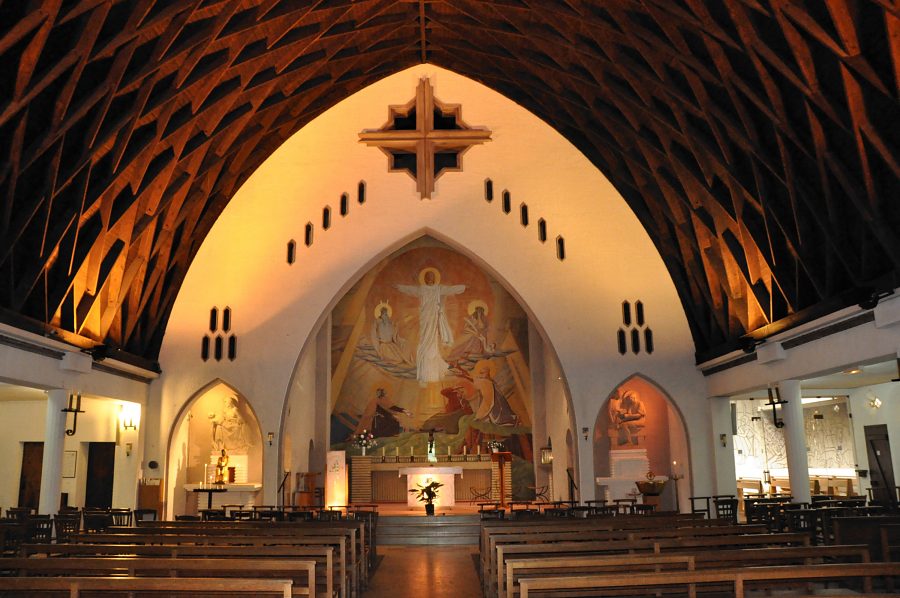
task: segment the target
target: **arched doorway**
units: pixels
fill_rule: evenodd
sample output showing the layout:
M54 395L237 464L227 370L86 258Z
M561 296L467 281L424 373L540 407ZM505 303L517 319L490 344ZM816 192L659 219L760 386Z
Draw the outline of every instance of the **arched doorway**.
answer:
M639 374L634 374L614 389L598 411L595 426L593 447L595 480L598 486L597 498L609 501L626 498L641 498L635 483L650 478L667 481L659 501L653 500L659 510L674 510L685 506L689 492L689 455L686 428L682 416L666 392L651 380Z
M228 489L228 504L253 505L262 487L263 465L263 446L261 430L255 413L249 401L237 390L221 380L216 380L197 392L184 406L175 421L170 435L166 473L167 487L167 515L197 514L198 510L209 506L208 498L203 492L193 492L198 486L214 484L217 460L224 454L227 458L223 475L224 487Z

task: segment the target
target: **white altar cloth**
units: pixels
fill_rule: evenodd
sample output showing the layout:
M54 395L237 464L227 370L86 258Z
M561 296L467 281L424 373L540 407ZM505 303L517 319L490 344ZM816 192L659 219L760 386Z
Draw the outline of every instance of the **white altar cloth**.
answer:
M455 475L462 475L464 470L460 467L429 467L417 467L399 468L399 475L407 475L407 490L418 489L418 485L426 485L432 481L436 481L444 485L438 489L438 495L434 502L435 506L439 508L446 508L455 506ZM408 506L424 508L424 503L418 502L413 494L408 492Z

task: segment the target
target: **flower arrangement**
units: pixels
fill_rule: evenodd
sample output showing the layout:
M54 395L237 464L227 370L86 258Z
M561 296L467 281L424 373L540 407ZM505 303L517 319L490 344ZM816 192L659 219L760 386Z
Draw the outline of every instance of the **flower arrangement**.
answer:
M504 449L504 445L502 441L494 439L487 441L487 446L490 452L499 452Z
M426 511L426 515L434 515L435 510L434 501L438 495L438 489L444 485L441 483L436 481L432 481L426 485L417 484L418 488L409 490L409 493L414 494L416 499L420 502L425 503Z
M375 445L374 435L365 428L362 432L353 436L352 441L354 445L362 450L362 454L365 455L365 451Z

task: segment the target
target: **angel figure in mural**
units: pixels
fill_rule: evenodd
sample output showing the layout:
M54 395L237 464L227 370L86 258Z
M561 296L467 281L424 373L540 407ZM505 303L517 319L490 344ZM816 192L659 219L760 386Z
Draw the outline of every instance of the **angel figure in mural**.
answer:
M223 406L220 412L207 414L212 424L212 446L215 451L227 450L237 453L241 453L248 450L250 443L247 439L244 421L239 411L237 397L232 395L223 398Z
M610 422L610 436L616 439L616 446L639 446L642 432L646 424L646 413L644 404L637 392L633 390L627 390L621 396L617 393L610 398L609 402L608 411Z
M448 364L441 355L440 346L453 344L453 335L444 311L444 297L461 294L466 290L466 285L441 285L441 272L434 267L426 267L419 272L419 285L395 285L399 292L419 298L419 337L416 356L417 379L422 387L431 382L439 382L448 369Z
M368 404L360 418L355 433L359 434L363 430L369 430L376 439L398 435L406 429L396 416L401 414L412 418L412 412L396 405L388 397L384 388L376 388L375 396Z
M482 355L493 352L494 345L488 342L487 336L489 328L487 304L481 300L474 300L469 303L467 311L469 315L464 320L463 336L460 342L451 352L448 357L448 362L454 363L473 355Z
M382 301L375 308L374 314L375 318L372 325L371 340L373 347L380 358L387 362L400 363L411 363L407 355L405 340L400 336L399 329L392 319L393 310L387 301Z

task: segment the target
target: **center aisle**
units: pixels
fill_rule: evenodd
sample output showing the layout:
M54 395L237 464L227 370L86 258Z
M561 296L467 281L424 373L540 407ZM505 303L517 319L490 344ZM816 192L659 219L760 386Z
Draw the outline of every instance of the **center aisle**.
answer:
M481 596L481 589L474 562L478 549L472 546L384 546L377 549L383 558L370 582L370 588L362 594L366 598L476 598Z

